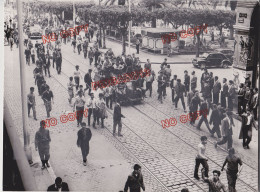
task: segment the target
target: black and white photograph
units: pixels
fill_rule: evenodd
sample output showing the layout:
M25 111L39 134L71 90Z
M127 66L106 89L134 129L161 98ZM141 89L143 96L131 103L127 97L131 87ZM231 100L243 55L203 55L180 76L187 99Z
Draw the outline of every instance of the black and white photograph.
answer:
M259 121L260 13L260 0L3 0L1 27L2 44L0 97L3 125L1 133L2 150L1 183L2 191L74 191L99 192L259 192Z

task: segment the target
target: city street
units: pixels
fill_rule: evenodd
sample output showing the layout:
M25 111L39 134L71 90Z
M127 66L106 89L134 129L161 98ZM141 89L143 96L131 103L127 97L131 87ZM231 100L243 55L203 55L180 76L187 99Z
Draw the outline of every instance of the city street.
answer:
M194 177L195 160L198 155L198 146L201 142L201 136L207 136L207 144L204 151L209 168L209 178L213 176L213 170L221 170L220 180L228 190L227 167L221 172L222 166L228 154L228 143L216 147L215 143L220 140L216 135L213 137L203 122L200 129L196 128L202 115L196 121L193 127L188 120L182 120L183 115L189 115L188 96L183 97L187 112L183 108L180 100L177 109L172 101L172 90L170 86L166 86L166 95L162 95L162 102L158 99L161 65L166 57L171 70L170 81L175 74L183 85L185 78L184 73L185 69L191 77L194 70L197 79L197 89L200 98L203 98L201 87L201 81L204 71L193 66L192 61L196 55L174 55L170 56L145 52L141 49L138 55L134 47L126 48L126 55L135 53L135 57L139 57L141 68L144 69L148 59L150 60L151 68L155 75L155 79L152 85L152 94L150 98L148 91L142 101L120 104L120 112L126 118L122 118L122 137L113 133L113 124L115 120L115 100L112 108L105 107L107 111L107 116L104 120L104 128L98 123L95 128L92 124L95 113L91 118L90 128L92 135L89 145L86 167L82 161L81 149L78 145L78 132L81 128L82 124L78 126L76 118L63 122L62 116L74 113L73 103L77 103L78 96L74 96L70 105L68 89L69 78L74 77L77 65L81 76L79 85L83 85L83 90L86 86L83 78L89 69L93 70L91 78L94 83L94 73L99 70L94 64L90 65L88 56L85 60L82 52L73 52L72 41L66 43L62 42L58 46L62 55L61 74L57 73L56 67L57 63L53 67L53 60L50 58L50 78L43 72L44 79L53 93L52 109L48 118L46 112L45 103L38 91L34 73L37 66L30 61L30 65L25 65L25 89L26 95L30 93L30 87L34 87L37 120L33 118L32 111L28 119L28 130L30 137L30 147L33 162L30 166L39 191L46 191L49 186L53 184L57 177L61 177L63 182L67 183L70 191L105 192L127 192L124 188L129 175L133 172L134 165L139 163L146 192L179 192L186 187L191 192L209 192L209 184L203 180L201 172L202 164L198 172L200 179ZM24 143L21 90L19 48L14 44L12 52L9 45L4 46L4 107L5 121L12 125L8 129L15 129L23 147ZM237 105L233 110L232 141L236 154L242 160L243 168L236 182L237 192L256 192L258 188L258 130L252 128L252 140L248 149L242 145L242 141L239 137L242 124L241 119L237 113ZM49 130L50 138L50 167L43 168L39 154L35 149L36 133L40 128L40 121L55 118L58 124L45 127ZM231 66L227 68L208 68L208 73L213 72L213 77L217 76L222 86L222 79L233 80L234 68ZM106 49L98 49L103 55L111 48L116 57L122 54L122 43L106 37ZM174 126L163 128L162 120L175 118L178 123ZM89 43L89 47L94 47L97 40L97 29L93 38ZM44 57L52 51L44 44L45 52ZM96 102L98 93L105 90L98 89L94 92ZM86 101L90 99L87 90L83 94ZM82 122L88 123L88 118L84 113ZM209 122L212 112L211 108L206 118ZM78 36L84 37L86 33L82 30ZM144 86L138 90L146 89L148 85L144 82ZM221 123L220 127L223 138L224 132ZM44 62L36 55L36 61ZM22 53L25 64L26 62L25 53ZM37 40L32 40L34 47ZM8 10L8 14L12 14L12 10ZM42 39L38 39L38 43L42 43ZM75 86L73 87L74 95L76 92ZM30 39L24 33L24 38ZM25 49L24 43L19 41ZM214 125L210 124L211 130ZM84 102L85 110L87 105ZM50 43L55 46L55 42Z

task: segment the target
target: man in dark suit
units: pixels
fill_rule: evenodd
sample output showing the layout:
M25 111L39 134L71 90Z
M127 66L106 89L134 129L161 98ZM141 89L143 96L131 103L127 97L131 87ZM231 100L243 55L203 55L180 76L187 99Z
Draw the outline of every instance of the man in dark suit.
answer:
M244 110L245 110L243 106L245 95L245 90L244 85L242 82L239 86L240 90L239 88L238 95L238 114L241 115Z
M227 79L225 78L223 78L223 88L221 92L221 107L226 108L226 98L228 95L228 90Z
M144 192L145 190L145 185L144 187L143 177L141 171L141 166L137 164L134 165L134 170L131 175L129 175L124 188L124 192L127 192L128 190L128 188L130 188L130 192L141 192L141 188L142 188Z
M228 109L232 111L233 109L233 101L236 95L236 93L235 89L236 89L232 80L230 80L229 83L228 98Z
M172 102L174 103L175 89L176 84L177 86L177 75L174 75L173 79L171 80L170 85L172 92Z
M190 90L190 75L189 77L188 72L186 69L184 72L185 76L184 77L184 83L186 91L187 92L191 91Z
M208 71L205 67L204 72L201 77L201 94L203 91L204 87L204 83L206 80L206 76L208 75Z
M206 101L202 99L201 102L200 110L201 120L200 118L199 122L197 126L197 129L201 130L200 129L201 125L204 121L205 122L207 129L208 127L209 132L211 132L211 130L209 126L208 119L207 121L207 116L209 113L209 107Z
M88 90L89 88L89 94L90 96L91 88L92 78L91 77L92 69L89 69L87 75L86 73L84 77L84 81L86 84L86 89L84 90Z
M86 128L86 123L84 122L81 123L82 128L78 131L77 136L78 134L77 145L77 146L81 148L83 160L83 165L86 166L87 156L89 152L89 142L92 136L91 130L88 128Z
M182 105L185 113L186 113L186 109L185 105L184 98L183 94L185 93L186 96L186 93L185 86L182 84L180 79L177 79L177 84L175 88L176 93L175 104L175 108L176 110L178 106L178 102L180 98L181 99Z
M215 82L213 86L213 103L217 105L219 102L219 94L221 90L221 85L219 81L218 80L218 76L215 76Z
M118 136L122 137L123 135L121 133L122 126L121 117L125 118L125 116L121 114L121 108L120 103L121 102L117 101L115 106L114 108L113 123L113 136L117 135L116 134L116 127L118 124Z
M194 89L198 88L197 87L197 77L195 75L195 71L192 72L191 85L191 90Z
M161 70L159 75L158 78L158 95L159 93L158 98L158 100L162 103L163 103L162 98L163 95L166 91L166 81L167 79L162 70Z
M69 191L69 188L67 183L66 182L62 182L62 179L59 177L58 176L55 180L55 184L49 186L47 190L48 191Z
M213 110L211 114L210 121L209 123L212 124L213 122L213 127L210 133L211 133L211 136L214 137L214 133L216 133L219 139L220 138L221 138L220 126L221 122L221 118L220 113L218 109L216 104L213 104Z
M201 100L199 96L199 92L197 91L196 90L193 98L192 98L189 106L190 108L190 113L191 119L190 124L193 125L194 125L198 115L197 110L198 112L198 106L200 106L200 104Z

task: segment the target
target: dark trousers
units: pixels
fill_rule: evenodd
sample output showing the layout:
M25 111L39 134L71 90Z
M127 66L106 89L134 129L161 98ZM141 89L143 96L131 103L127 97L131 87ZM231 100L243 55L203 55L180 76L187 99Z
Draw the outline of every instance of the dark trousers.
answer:
M184 99L183 95L179 96L178 94L175 99L175 108L179 107L178 106L178 102L180 98L181 99L182 105L184 110L186 110Z
M248 134L249 128L250 130L250 125L244 125L243 130L243 146L248 146L251 141L251 138Z
M35 65L35 55L31 55L33 65L34 63Z
M50 155L49 151L50 147L48 143L44 144L42 144L38 145L38 150L40 158L42 162L43 167L48 161L50 157Z
M89 90L89 94L88 92L89 96L91 92L91 85L87 84L86 85L86 89L84 90Z
M88 126L90 126L90 122L91 116L93 112L93 110L94 109L90 108L88 110ZM93 116L94 116L94 115L93 114ZM93 123L94 123L94 122L93 121Z
M113 123L113 133L114 135L116 131L116 127L118 124L118 135L120 135L121 134L122 124L121 120L114 120Z
M146 82L146 88L145 93L148 89L150 92L150 98L152 94L152 82Z
M139 44L135 46L137 47L136 48L137 54L139 54Z
M26 64L30 65L30 57L26 57Z
M221 95L221 107L226 108L226 96L222 94Z
M188 93L190 90L190 84L186 84L185 87L186 92Z
M87 156L89 153L89 145L88 141L87 144L85 140L84 142L83 140L84 144L81 144L81 147L80 145L82 154L83 162L86 162L87 158Z
M200 129L202 123L205 122L206 126L210 133L211 131L211 129L210 129L208 121L206 116L202 115L201 116L201 117L197 126L198 129Z
M84 107L80 107L76 106L76 113L77 125L78 125L82 122L84 110Z
M162 101L162 97L164 94L166 87L167 86L159 86L158 89L158 100Z
M218 105L219 101L219 93L213 93L213 103L217 105Z
M45 77L46 75L47 77L47 72L50 78L50 67L48 66L44 66Z
M232 136L233 135L229 135L227 136L223 136L222 140L216 143L219 145L221 145L227 143L228 146L227 147L229 150L232 146L232 141L233 143Z
M232 97L228 97L228 109L233 110L233 98Z
M242 114L245 109L243 103L245 102L242 100L238 100L238 114Z
M33 114L34 119L36 119L36 114L35 105L28 104L28 117L30 115L30 111L32 108Z
M53 59L53 69L54 67L54 63L56 62L54 58Z
M96 109L94 109L93 116L94 114L94 119L93 126L95 126L96 121L98 126L99 125L100 113L100 111ZM103 128L104 124L104 120L105 119L101 118L101 125Z
M228 183L228 188L229 192L236 192L236 185L237 175L238 171L234 171L228 170L226 172Z
M195 164L194 177L198 177L198 172L200 164L202 164L202 165L205 170L205 177L208 177L208 172L209 168L208 165L207 160L203 159L195 159Z
M112 99L112 95L111 95L107 97L105 97L106 103L107 108L113 109L112 108L112 101L113 103ZM109 106L109 104L110 104L110 105Z
M81 50L81 45L78 45L77 48L78 50L78 54L80 54Z
M175 94L175 90L173 88L172 90L172 101L174 104L175 97L174 99Z
M84 57L86 60L87 56L87 51L84 51Z
M191 118L190 124L195 124L195 122L198 116L197 110L193 110L195 111L190 111L190 120Z
M89 60L90 66L92 64L93 60L93 58L89 58Z
M80 81L80 78L76 76L75 75L74 79L76 86L76 90L78 90Z
M61 63L60 62L56 62L56 69L58 74L62 73L61 72Z
M221 139L221 134L219 124L213 124L213 127L211 131L211 133L213 136L215 132L216 133L219 139L220 137Z

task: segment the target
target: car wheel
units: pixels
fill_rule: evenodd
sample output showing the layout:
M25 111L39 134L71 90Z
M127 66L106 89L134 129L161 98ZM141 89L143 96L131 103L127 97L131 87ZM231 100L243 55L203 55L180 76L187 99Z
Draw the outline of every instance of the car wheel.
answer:
M203 62L200 66L200 69L205 69L206 68L206 64L204 63Z
M226 69L227 67L228 69L228 64L226 63L224 63L223 62L222 67Z

